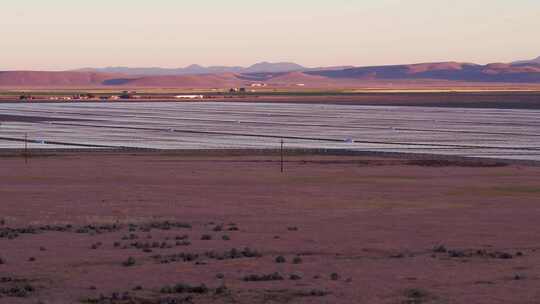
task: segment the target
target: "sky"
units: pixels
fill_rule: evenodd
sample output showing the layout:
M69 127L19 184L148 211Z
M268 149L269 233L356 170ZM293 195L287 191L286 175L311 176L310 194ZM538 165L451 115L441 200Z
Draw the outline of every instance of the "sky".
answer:
M215 65L249 65L262 61L290 61L311 67L345 65L359 66L444 61L456 61L482 63L512 61L540 56L540 1L534 0L264 0L1 0L0 19L0 70L61 70L88 67L120 66L141 67L182 67L190 64Z

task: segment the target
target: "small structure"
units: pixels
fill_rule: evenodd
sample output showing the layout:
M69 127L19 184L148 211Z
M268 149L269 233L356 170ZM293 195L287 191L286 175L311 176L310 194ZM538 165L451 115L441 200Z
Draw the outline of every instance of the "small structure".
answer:
M22 95L18 98L21 100L30 100L34 99L34 97L30 95L28 95L24 94L26 95Z
M231 88L229 91L229 93L235 93L239 92L244 93L246 92L246 88L242 87L240 88Z
M124 99L137 99L141 97L136 95L135 96L136 92L134 91L123 91L119 98Z
M176 95L175 98L178 99L202 99L205 97L202 95Z

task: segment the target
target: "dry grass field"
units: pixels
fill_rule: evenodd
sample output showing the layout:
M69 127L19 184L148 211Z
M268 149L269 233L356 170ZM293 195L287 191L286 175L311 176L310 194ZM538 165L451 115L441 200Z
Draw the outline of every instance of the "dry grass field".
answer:
M460 303L537 303L540 259L539 227L540 167L489 162L398 159L369 157L304 155L286 157L285 173L280 173L279 157L272 155L201 156L153 154L87 153L79 154L62 153L30 158L27 163L19 156L0 157L0 303Z

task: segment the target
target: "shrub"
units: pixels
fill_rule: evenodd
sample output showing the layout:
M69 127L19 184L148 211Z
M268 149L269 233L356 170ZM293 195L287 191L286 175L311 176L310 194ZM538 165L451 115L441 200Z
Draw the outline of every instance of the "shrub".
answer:
M171 287L172 286L166 286L162 288L161 289L161 293L172 294L174 293L179 294L186 293L203 294L208 293L209 289L203 284L196 286L192 286L188 284L180 283L179 283L175 285Z
M331 280L337 281L337 279L338 281L340 277L339 274L335 273L332 273L330 276Z
M215 232L221 232L223 229L223 225L218 225L214 227L213 230Z
M406 297L411 301L408 302L415 303L419 303L423 302L422 299L426 298L428 295L428 293L423 290L415 288L410 288L412 289L406 289L404 293Z
M460 250L449 250L448 253L449 257L456 258L461 258L466 257L471 255L469 254L468 256L464 251Z
M276 273L262 275L258 275L254 274L245 276L243 279L244 281L249 282L268 281L273 281L284 280L284 279L280 274L276 272Z
M135 258L131 257L130 256L127 260L122 263L123 266L128 267L135 265L136 261Z
M215 289L215 294L217 295L226 294L228 292L228 288L224 285L223 285L219 286L219 287Z
M183 241L176 241L175 245L178 246L187 246L191 245L191 242L185 240Z
M17 285L10 288L2 289L0 289L0 296L3 295L10 297L13 297L24 298L29 296L29 294L35 291L35 288L29 284L23 284L21 285Z
M201 236L201 240L212 240L212 236L208 234L205 234Z
M511 254L503 252L504 253L499 253L497 256L497 258L502 259L511 259L514 257Z
M279 257L276 257L275 262L278 263L285 263L286 261L285 257L281 256L277 256Z
M303 278L299 275L297 274L291 274L289 277L290 280L300 280Z
M160 292L165 294L169 294L173 293L173 288L169 286L165 286L161 288L160 291Z
M249 247L245 247L243 251L241 252L243 256L249 258L253 258L251 257L257 258L262 256L262 254L256 250L250 249Z
M302 258L298 256L296 256L295 258L294 256L293 263L294 264L298 264L302 263Z
M325 296L329 294L329 292L323 290L313 289L310 291L310 295L312 296L321 297Z
M447 251L446 247L443 245L438 245L433 248L433 252L440 253L446 253Z

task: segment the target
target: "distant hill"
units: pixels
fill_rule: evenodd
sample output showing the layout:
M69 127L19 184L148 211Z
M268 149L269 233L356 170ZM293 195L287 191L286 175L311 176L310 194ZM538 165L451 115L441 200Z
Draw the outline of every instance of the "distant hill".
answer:
M142 87L151 88L226 88L243 86L243 82L236 74L230 73L223 74L214 74L192 75L168 75L146 76L128 78L117 78L109 79L103 82L102 85L109 86L116 86L134 88Z
M540 64L540 56L534 59L528 60L526 60L516 61L512 63L512 65L516 65L531 64Z
M54 72L34 71L10 71L0 72L0 87L41 87L46 88L81 87L106 87L129 88L148 87L157 88L219 88L260 86L273 87L291 87L346 88L384 86L413 86L418 87L436 85L451 86L457 84L463 85L496 84L540 84L540 63L530 62L498 63L482 65L472 63L448 62L362 67L343 67L307 68L291 63L259 63L247 68L237 67L203 67L194 65L183 68L181 74L175 74L167 69L156 68L158 72L151 68L106 68L109 72L79 71Z
M322 71L307 71L306 74L315 75L336 79L381 80L438 80L468 82L489 82L524 83L540 83L540 65L533 64L527 65L516 65L500 63L496 63L485 65L481 65L468 63L448 62L443 62L439 63L430 63L406 65L378 66L353 68L340 70Z
M109 80L123 77L123 75L117 74L109 74L90 72L58 72L36 71L0 71L0 86L7 87L71 87L102 86L105 82Z
M155 67L143 68L117 67L95 68L85 68L76 71L90 72L111 73L120 73L128 75L195 75L208 74L231 73L242 73L281 72L299 71L306 70L306 68L300 65L294 63L286 62L271 63L269 62L261 62L248 67L232 66L212 66L206 67L194 64L183 68L161 68Z

